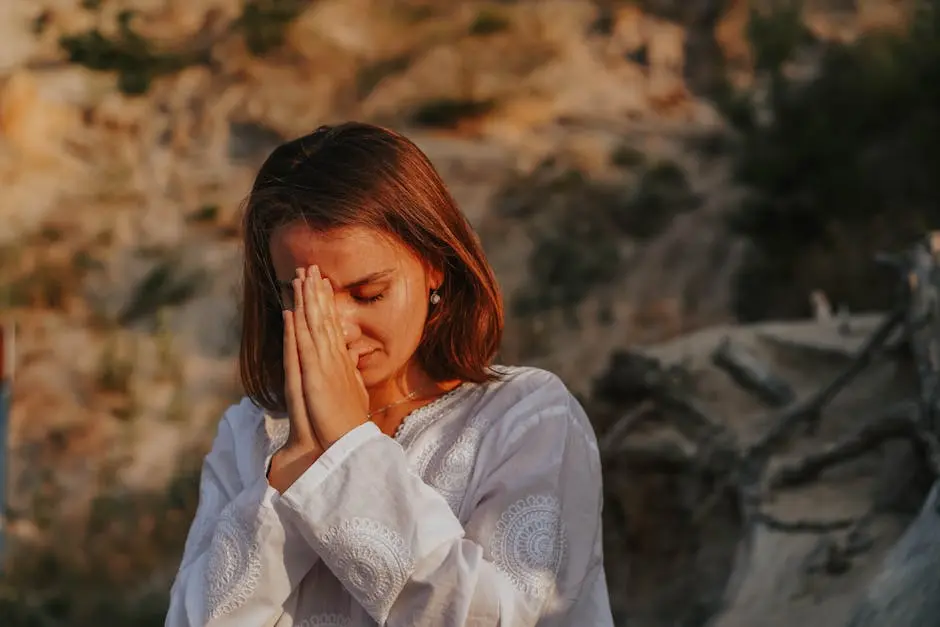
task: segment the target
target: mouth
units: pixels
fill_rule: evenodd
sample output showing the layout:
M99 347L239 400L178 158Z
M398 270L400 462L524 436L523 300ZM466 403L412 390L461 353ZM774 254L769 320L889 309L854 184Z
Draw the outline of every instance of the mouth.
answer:
M371 358L377 351L377 349L372 349L358 355L357 368L361 369L368 365Z

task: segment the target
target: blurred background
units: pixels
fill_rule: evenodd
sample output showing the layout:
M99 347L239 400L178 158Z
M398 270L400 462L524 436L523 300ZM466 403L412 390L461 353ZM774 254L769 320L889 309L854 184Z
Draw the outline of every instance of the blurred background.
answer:
M873 254L906 245L938 220L940 190L940 15L933 0L130 0L1 0L0 5L0 319L17 326L17 367L9 429L7 555L0 581L0 624L13 626L162 625L168 591L196 505L198 470L223 409L240 396L236 375L240 205L261 162L276 144L325 124L356 118L394 127L414 139L436 164L482 239L504 290L509 318L500 361L540 366L558 372L589 408L617 350L661 344L719 325L808 319L822 294L837 311L866 312L888 309L895 284L872 264ZM607 482L633 504L607 523L611 595L621 625L704 625L727 577L737 523L726 519L689 546L690 529L662 524L687 515L662 495L680 488L662 478L646 485L618 479L613 468ZM694 586L666 591L680 573L704 562L719 564Z

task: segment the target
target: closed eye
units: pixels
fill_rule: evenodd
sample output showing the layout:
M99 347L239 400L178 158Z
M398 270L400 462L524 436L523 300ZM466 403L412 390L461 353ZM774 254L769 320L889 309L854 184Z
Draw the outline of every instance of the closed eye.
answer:
M368 305L373 304L381 300L385 296L384 291L372 296L354 295L353 298L359 303Z

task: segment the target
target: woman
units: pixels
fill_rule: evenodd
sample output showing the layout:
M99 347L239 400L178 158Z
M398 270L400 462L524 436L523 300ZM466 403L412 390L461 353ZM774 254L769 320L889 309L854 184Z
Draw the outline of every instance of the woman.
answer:
M492 368L504 321L498 287L474 233L424 154L403 136L370 125L351 123L320 130L277 148L261 168L250 195L245 216L244 312L240 366L247 398L225 412L201 473L200 502L171 595L167 627L202 625L289 626L439 625L596 627L612 625L602 559L600 466L594 433L581 407L555 375L533 368Z

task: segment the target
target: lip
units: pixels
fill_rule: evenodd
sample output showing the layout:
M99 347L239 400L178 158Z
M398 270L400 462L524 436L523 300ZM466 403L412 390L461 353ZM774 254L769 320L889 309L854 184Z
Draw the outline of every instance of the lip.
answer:
M357 362L357 367L361 369L368 364L372 355L377 351L377 349L373 349L359 355Z

